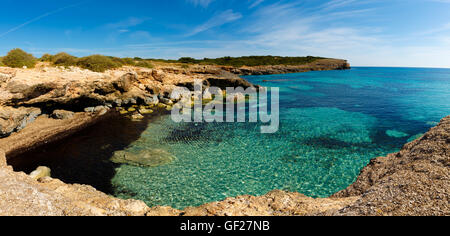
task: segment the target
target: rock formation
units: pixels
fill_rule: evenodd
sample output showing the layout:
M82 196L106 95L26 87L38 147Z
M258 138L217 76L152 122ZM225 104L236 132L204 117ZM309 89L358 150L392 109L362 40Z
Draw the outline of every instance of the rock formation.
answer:
M222 67L222 69L230 72L235 74L244 75L261 75L278 74L295 73L312 71L335 70L341 70L350 69L350 64L346 60L332 59L321 59L311 63L303 65L274 65L266 66L246 67L246 66L238 68L230 67Z

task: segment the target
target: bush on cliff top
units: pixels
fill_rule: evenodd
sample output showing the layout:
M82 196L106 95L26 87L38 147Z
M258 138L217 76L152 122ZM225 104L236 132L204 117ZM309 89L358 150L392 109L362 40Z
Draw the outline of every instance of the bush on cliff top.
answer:
M115 62L109 57L104 56L100 55L94 55L86 57L80 58L79 58L77 62L77 66L82 67L80 68L88 69L95 72L103 72L107 70L112 69L118 68L122 66L120 63Z
M39 60L42 62L52 62L53 58L53 56L49 54L43 54L41 58Z
M33 55L29 54L22 50L17 48L12 50L3 58L2 62L7 66L14 68L21 68L25 66L29 68L34 68L37 62L37 60Z
M134 59L130 58L125 58L113 57L109 57L111 60L118 64L123 65L134 66L136 63Z
M145 60L141 61L140 61L137 63L136 64L137 67L152 68L154 68L153 64L147 61L143 61Z
M0 57L0 68L1 66L5 66L7 65L3 64L3 60L2 62L3 58L4 57Z
M61 66L76 66L77 64L77 57L76 57L64 52L62 52L52 56L51 61L54 65Z

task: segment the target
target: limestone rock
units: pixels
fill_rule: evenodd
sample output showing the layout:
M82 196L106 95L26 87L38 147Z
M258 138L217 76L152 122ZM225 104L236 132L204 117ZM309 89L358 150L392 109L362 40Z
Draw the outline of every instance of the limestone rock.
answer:
M131 116L132 120L138 121L143 119L146 118L142 115L138 113L136 114L134 114Z
M8 80L12 78L12 76L8 74L0 73L0 84L2 83L6 83Z
M108 112L109 108L106 106L98 106L94 108L94 113L96 113L96 114L101 116L102 115L106 114Z
M24 173L17 173L5 168L0 168L0 208L0 216L145 216L150 209L142 201L130 200L122 200L113 198L105 194L100 192L89 186L81 185L72 185L66 184L58 180L47 177L41 178L39 182L34 180Z
M127 73L123 75L120 78L113 82L114 86L120 90L122 92L128 92L132 88L133 82L137 81L137 73Z
M157 105L159 102L159 100L157 96L154 96L150 97L145 97L144 102L146 103L144 104L151 105Z
M95 107L88 107L83 110L88 113L93 113L95 111Z
M51 172L50 168L41 166L42 167L39 167L29 175L32 179L37 180L38 180L45 177L51 177Z
M139 111L140 114L152 114L154 111L150 109L144 108L140 108Z
M55 110L54 112L53 110L52 116L53 118L63 120L67 119L71 119L74 115L75 113L70 111L62 110Z
M165 98L161 98L160 101L161 102L166 105L173 105L174 104L172 100Z
M4 107L0 106L0 138L2 137L9 136L11 133L19 131L24 128L30 123L34 121L41 113L41 110L38 108L31 108L19 107L21 108Z
M0 168L5 167L7 166L7 162L6 157L4 150L0 149Z

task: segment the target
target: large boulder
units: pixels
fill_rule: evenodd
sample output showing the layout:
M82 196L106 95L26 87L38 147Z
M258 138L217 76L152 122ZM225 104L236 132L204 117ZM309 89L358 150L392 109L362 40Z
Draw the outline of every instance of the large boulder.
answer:
M137 73L133 73L129 72L131 73L127 73L118 78L117 80L113 82L113 85L121 92L129 92L133 86L133 83L138 80L138 76Z
M41 110L38 108L28 108L22 107L18 108L6 107L0 107L0 137L4 137L8 136L14 132L20 131L21 129L25 128L28 124L32 122L41 114Z
M1 83L5 83L6 82L12 78L12 75L1 73L0 74L0 86L1 84Z

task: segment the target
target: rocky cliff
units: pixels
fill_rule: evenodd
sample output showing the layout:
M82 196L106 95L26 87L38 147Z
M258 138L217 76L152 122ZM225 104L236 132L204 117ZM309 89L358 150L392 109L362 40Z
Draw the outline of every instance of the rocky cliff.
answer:
M295 73L313 71L336 70L343 70L350 69L350 64L346 60L334 59L320 59L311 63L303 65L274 65L262 66L248 67L246 66L238 68L230 67L221 67L222 69L230 72L235 74L244 75L261 75L278 74Z

